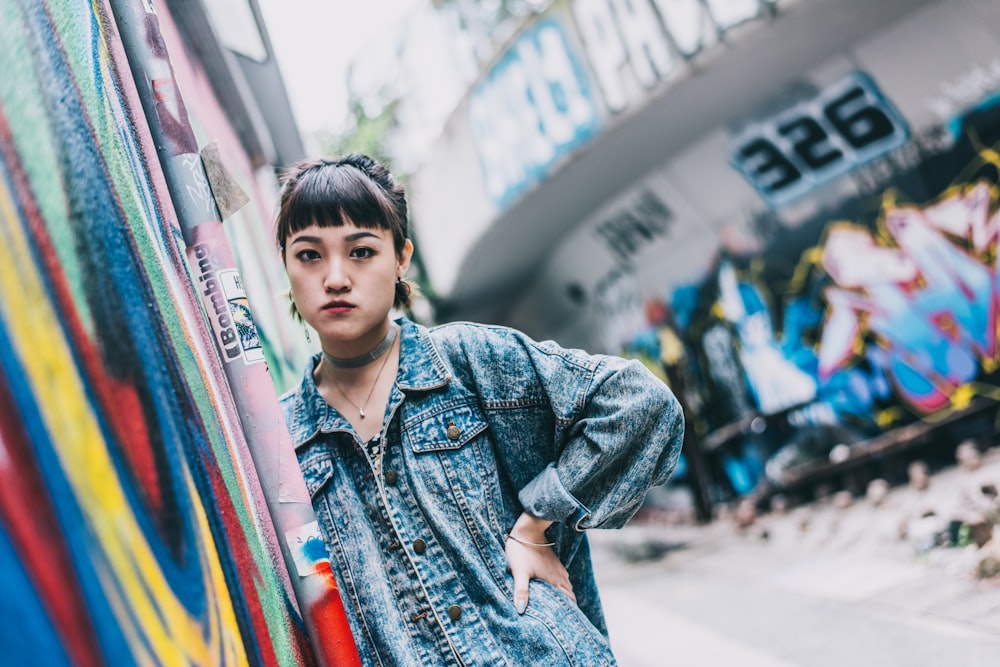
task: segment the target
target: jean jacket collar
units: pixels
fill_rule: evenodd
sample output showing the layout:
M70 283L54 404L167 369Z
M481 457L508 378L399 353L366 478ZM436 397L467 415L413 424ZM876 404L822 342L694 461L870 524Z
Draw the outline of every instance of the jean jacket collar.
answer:
M446 385L451 379L451 375L426 331L419 328L407 318L400 318L395 321L401 326L400 339L400 364L396 379L396 386L404 392L430 390ZM345 419L322 398L315 384L312 373L321 356L318 352L310 360L308 366L309 372L304 373L301 386L288 393L297 392L293 397L292 418L289 429L292 440L296 449L311 440L317 433L349 428Z

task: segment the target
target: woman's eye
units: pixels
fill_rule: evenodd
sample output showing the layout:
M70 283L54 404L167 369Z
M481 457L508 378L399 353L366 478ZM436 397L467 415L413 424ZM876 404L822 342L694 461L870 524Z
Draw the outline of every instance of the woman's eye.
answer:
M365 247L359 247L351 250L351 256L357 258L367 258L372 256L376 253L372 249Z
M302 261L309 261L317 259L321 256L319 254L317 251L310 249L305 249L296 253L296 258Z

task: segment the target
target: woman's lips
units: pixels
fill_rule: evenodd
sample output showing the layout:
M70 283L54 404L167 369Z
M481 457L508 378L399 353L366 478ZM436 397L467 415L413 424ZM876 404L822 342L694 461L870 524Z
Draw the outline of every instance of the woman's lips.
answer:
M336 301L326 304L323 308L324 311L334 314L342 314L348 312L354 308L354 305L347 302Z

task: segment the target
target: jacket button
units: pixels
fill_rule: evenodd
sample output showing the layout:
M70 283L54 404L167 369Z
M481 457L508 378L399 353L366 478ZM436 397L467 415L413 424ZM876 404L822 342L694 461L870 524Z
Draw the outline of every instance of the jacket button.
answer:
M423 554L426 550L427 546L426 542L422 539L417 538L413 543L413 549L415 553L419 554Z
M394 470L390 469L385 471L384 476L385 481L391 486L397 485L398 477L398 473Z
M455 426L453 422L448 422L447 435L449 439L454 440L458 440L461 435L461 430L459 427Z
M459 620L462 614L462 610L460 606L456 605L453 605L448 608L447 613L450 619L454 621Z

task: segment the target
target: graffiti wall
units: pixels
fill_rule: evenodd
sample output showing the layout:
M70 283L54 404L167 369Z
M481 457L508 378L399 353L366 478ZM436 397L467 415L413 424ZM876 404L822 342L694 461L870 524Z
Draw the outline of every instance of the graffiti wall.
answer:
M1000 189L1000 40L984 27L997 21L997 4L975 0L950 0L914 8L874 32L844 43L837 53L770 89L769 69L754 73L770 98L705 131L583 218L546 258L546 265L505 316L509 324L568 345L640 357L667 380L671 374L683 384L693 426L723 488L717 498L748 493L761 482L788 484L792 470L837 463L868 447L900 453L908 442L939 440L951 452L960 434L985 440L992 434L998 387L996 244ZM576 2L574 7L600 7L604 4ZM654 64L655 50L641 51ZM734 88L732 104L743 101Z
M486 191L499 208L504 209L519 195L548 176L566 157L594 139L618 115L626 115L647 100L650 94L684 75L691 59L727 38L727 34L746 23L762 23L777 11L774 1L766 0L656 2L651 0L632 2L600 0L573 0L554 4L547 15L519 33L514 42L469 93L468 114Z
M677 288L666 301L646 305L657 325L624 346L628 353L661 363L660 331L668 330L684 341L683 369L697 407L696 426L714 447L724 443L713 437L738 423L780 418L784 427L778 439L754 437L749 427L733 431L729 451L720 450L721 464L737 493L748 493L763 476L779 483L788 466L812 459L827 460L834 446L873 438L917 421L932 422L963 415L975 407L1000 400L998 364L998 284L997 243L1000 226L1000 106L989 100L954 120L951 138L945 126L929 132L907 151L854 173L858 194L817 212L795 229L773 228L771 243L754 253L719 252L703 280Z
M497 221L538 192L546 190L551 179L577 162L604 154L602 143L636 120L651 104L691 77L727 46L736 46L800 4L802 0L553 0L538 15L505 40L504 48L473 83L433 148L423 156L409 187L415 227L427 238L448 238L447 244L429 242L420 246L429 281L436 293L446 299L469 289L490 267L497 283L520 272L528 255L523 246L542 248L546 243L525 244L508 239L519 251L503 258L502 268L488 265L495 248L490 237L498 225L509 230L511 238L531 238L533 228L561 226L559 219L579 192L568 192L554 210L503 223ZM626 165L609 158L599 170L612 176ZM460 317L479 317L476 307ZM432 80L425 88L435 90L438 82ZM426 134L423 125L415 132Z
M87 665L170 664L311 664L313 658L241 424L183 252L178 225L136 93L113 14L107 3L1 0L0 5L0 283L0 610L3 664ZM185 91L189 113L201 133L216 140L252 199L240 216L242 252L262 253L267 233L247 228L269 220L267 197L232 135L223 133L222 114L208 89L195 90L198 65L189 59L164 7L158 7L168 48ZM284 344L265 305L261 326L275 370L294 355L294 343ZM255 277L261 290L272 290L263 278Z

